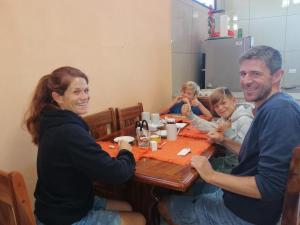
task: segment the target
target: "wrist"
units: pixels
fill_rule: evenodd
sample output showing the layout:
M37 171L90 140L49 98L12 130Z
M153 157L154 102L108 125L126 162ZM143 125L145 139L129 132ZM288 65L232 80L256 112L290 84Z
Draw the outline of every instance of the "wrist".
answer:
M205 179L206 182L210 184L214 184L214 183L216 179L215 176L216 178L217 172L213 170L212 170L211 174Z
M223 144L225 140L225 136L223 135L221 136L220 137L218 141L220 144Z

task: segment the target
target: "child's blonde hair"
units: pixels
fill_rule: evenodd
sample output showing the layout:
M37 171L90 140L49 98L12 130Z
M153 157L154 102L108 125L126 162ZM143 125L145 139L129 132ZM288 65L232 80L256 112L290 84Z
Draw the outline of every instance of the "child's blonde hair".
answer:
M181 90L181 92L183 92L187 90L192 90L196 96L200 95L200 88L198 84L193 81L187 81L186 83L182 85Z

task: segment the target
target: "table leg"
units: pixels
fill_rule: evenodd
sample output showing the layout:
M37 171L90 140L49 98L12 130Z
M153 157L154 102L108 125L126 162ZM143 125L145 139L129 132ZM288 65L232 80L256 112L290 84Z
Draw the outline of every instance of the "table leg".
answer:
M150 185L136 182L135 183L134 181L130 183L130 187L126 190L128 191L127 196L126 195L128 201L129 201L133 208L133 210L141 213L145 216L147 223L147 225L159 225L160 221L160 218L157 206L159 199L155 194L154 192L155 186Z

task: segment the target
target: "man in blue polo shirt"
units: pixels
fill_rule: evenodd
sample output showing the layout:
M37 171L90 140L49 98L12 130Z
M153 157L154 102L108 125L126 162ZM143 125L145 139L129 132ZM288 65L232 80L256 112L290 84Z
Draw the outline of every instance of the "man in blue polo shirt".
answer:
M240 83L246 100L255 103L255 117L241 147L239 154L239 165L233 169L231 174L226 174L214 171L206 157L200 156L194 156L191 161L191 165L196 169L203 180L209 184L219 187L215 193L203 194L196 197L188 196L172 196L161 201L159 205L159 210L169 223L179 225L188 224L206 225L210 224L217 225L247 225L251 224L266 225L276 224L280 217L291 156L293 148L300 144L300 105L288 95L280 92L280 82L283 76L282 61L279 51L267 46L258 46L251 49L240 57Z

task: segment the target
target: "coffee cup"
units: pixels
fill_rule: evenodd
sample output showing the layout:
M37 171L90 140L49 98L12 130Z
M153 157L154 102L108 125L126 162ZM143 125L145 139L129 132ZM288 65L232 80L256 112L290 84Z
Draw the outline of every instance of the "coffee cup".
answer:
M176 124L168 124L166 125L167 135L167 140L173 141L177 139L177 129Z
M160 117L158 113L155 113L151 114L151 123L157 125L161 124L160 123Z
M146 120L149 124L150 122L150 112L142 112L141 114L142 120Z

